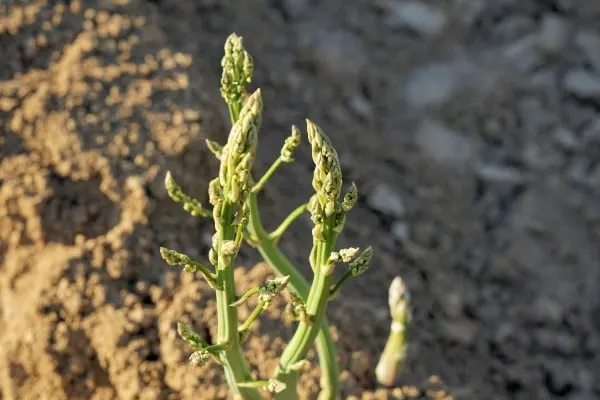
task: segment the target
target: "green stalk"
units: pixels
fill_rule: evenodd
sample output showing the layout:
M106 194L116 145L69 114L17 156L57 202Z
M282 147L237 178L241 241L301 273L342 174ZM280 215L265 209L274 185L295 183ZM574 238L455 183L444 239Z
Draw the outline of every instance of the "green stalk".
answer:
M234 395L249 400L259 400L263 398L256 389L239 387L237 384L252 380L248 364L244 356L238 333L238 319L237 308L228 306L236 301L236 293L234 281L233 259L229 265L218 265L216 295L218 324L217 343L222 344L227 344L226 350L220 353L220 357L228 383ZM225 222L222 229L220 244L228 240L233 240L235 234L232 228L233 214L232 205L226 204L223 211Z
M277 243L285 232L294 221L307 210L307 204L305 203L293 210L277 228L269 234L270 239Z
M384 386L393 386L401 371L406 353L406 344L407 340L405 331L392 330L389 336L375 371L377 381Z
M292 263L281 251L271 238L262 225L257 203L257 193L249 193L248 203L250 211L248 229L252 235L258 238L258 250L263 258L278 274L290 277L289 286L303 301L308 302L310 287L308 282ZM315 343L319 359L321 371L321 391L319 395L319 400L335 400L339 398L339 369L334 342L329 330L327 320L323 318ZM289 395L291 389L295 394L297 378L297 376L286 376L290 380L285 382L290 389L284 391Z
M260 314L264 309L264 303L263 303L259 301L259 302L243 324L238 328L238 332L243 334L244 333L249 329L253 322L257 319Z
M275 172L282 163L284 161L279 156L271 165L268 169L260 179L254 186L252 189L252 193L256 193L260 192L268 180Z
M314 267L315 273L306 304L306 311L312 320L310 325L300 321L297 329L281 356L279 366L275 378L287 385L285 390L275 396L276 399L294 400L298 398L296 390L298 375L298 371L291 370L290 367L304 358L322 327L329 298L332 274L324 268L327 263L328 257L335 245L337 234L329 230L324 242L316 241L314 245L317 256ZM287 388L295 388L289 391Z

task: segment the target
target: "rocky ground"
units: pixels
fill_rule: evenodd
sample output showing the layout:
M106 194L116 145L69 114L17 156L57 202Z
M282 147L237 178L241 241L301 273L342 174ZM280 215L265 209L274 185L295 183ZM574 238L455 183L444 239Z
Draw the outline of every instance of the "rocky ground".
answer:
M255 86L262 87L266 106L257 167L263 171L276 154L292 123L300 124L307 115L323 127L339 151L347 180L355 180L361 192L360 204L350 217L341 244L373 244L377 253L372 267L362 279L351 281L328 313L340 351L344 398L444 398L446 392L455 399L596 399L600 397L600 295L600 3L583 0L457 0L405 1L281 0L240 2L232 0L76 0L68 2L41 0L2 0L0 6L0 399L224 399L227 393L218 365L194 368L185 363L189 351L175 333L175 321L186 321L208 338L215 334L215 309L211 291L199 281L166 266L157 253L162 244L202 259L210 245L211 221L194 220L167 199L161 183L167 169L192 193L202 198L217 165L203 147L205 137L223 141L229 124L217 88L223 41L232 30L244 36L256 63ZM397 273L405 279L413 297L414 316L409 361L396 389L380 389L373 384L373 369L387 336L386 286ZM305 146L293 166L280 170L262 195L263 215L276 222L310 193L311 160ZM248 342L248 358L263 377L270 373L292 325L278 322L280 308L275 307ZM284 247L294 260L304 264L310 239L308 220L301 220L285 239ZM250 250L239 261L240 291L270 276ZM318 372L315 368L302 378L302 398L315 397Z

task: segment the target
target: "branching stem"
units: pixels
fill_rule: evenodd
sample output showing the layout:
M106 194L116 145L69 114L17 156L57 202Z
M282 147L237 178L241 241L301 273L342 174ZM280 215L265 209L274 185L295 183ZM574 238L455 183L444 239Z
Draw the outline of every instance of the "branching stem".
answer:
M277 228L269 234L269 237L276 245L287 230L292 223L304 213L307 209L307 203L304 203L293 210Z
M275 173L278 168L283 162L283 160L279 156L271 165L261 178L254 186L252 189L252 193L256 193L260 192L270 177Z
M256 193L251 193L248 199L250 211L248 228L252 235L258 239L258 250L263 258L278 274L290 277L289 286L296 295L304 301L308 300L310 288L309 283L299 271L272 240L262 225L257 203L257 197ZM321 371L321 391L319 395L319 400L336 400L339 396L339 368L334 341L329 330L327 321L324 317L315 341L316 349L318 354ZM295 389L297 380L297 373L289 376L286 385L291 385Z

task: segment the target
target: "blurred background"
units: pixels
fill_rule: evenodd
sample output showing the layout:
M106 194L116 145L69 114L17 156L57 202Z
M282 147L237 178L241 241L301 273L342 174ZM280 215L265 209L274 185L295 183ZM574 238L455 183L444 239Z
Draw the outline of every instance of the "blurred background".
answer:
M263 171L276 158L293 122L304 130L304 117L314 120L330 136L341 158L346 183L357 182L361 200L349 217L340 245L373 246L376 253L370 270L359 279L351 280L329 309L329 319L339 348L344 398L567 399L588 400L600 398L600 213L600 2L581 0L256 0L243 2L231 0L0 0L0 381L0 399L225 399L228 393L218 365L193 368L186 362L190 350L176 334L176 321L186 322L208 340L217 332L213 292L200 280L161 261L158 246L168 246L205 261L213 229L211 221L191 217L168 199L162 183L168 169L185 190L203 200L217 165L203 143L207 137L224 143L230 122L218 91L224 40L232 31L242 35L255 61L253 88L262 87L266 107L256 170ZM373 371L388 332L387 288L395 275L403 276L412 296L413 319L410 349L404 372L393 389L377 388ZM262 217L271 228L311 194L312 163L305 139L294 164L281 168L261 195ZM264 317L247 343L248 358L261 376L268 377L294 324L281 321L282 300ZM298 220L281 244L309 277L310 219ZM253 250L243 252L236 275L240 292L272 276ZM303 375L301 398L316 398L319 371L316 367Z

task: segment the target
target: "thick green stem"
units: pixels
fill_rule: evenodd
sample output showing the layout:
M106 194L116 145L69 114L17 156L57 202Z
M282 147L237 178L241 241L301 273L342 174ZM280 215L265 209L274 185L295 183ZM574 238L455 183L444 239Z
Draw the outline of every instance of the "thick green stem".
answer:
M389 336L384 349L381 355L375 371L377 380L380 384L387 386L393 386L395 383L400 373L404 360L406 352L406 343L405 330L394 329L394 325L392 325L392 330Z
M292 263L281 251L269 236L262 225L258 209L256 193L251 193L248 200L250 208L250 215L248 227L250 233L258 239L258 250L265 261L280 275L290 277L289 286L303 301L307 302L309 295L310 287L308 282ZM336 355L336 349L325 318L323 318L315 343L319 359L321 371L321 391L319 395L319 400L337 400L339 396L339 367ZM283 377L288 388L287 393L296 393L297 373Z
M278 243L282 236L292 223L301 215L307 210L307 203L304 203L293 210L279 226L278 228L277 228L269 234L269 238L276 243Z
M297 382L298 372L289 368L304 358L322 326L329 298L332 275L326 266L328 257L335 245L337 235L332 230L326 233L325 241L318 241L313 245L317 255L313 267L315 273L306 304L306 311L311 321L310 325L300 321L296 331L281 355L279 366L275 378L286 383L293 383ZM287 389L278 394L274 398L285 400L297 399L297 391L289 391Z
M264 303L263 303L259 301L259 302L254 309L250 315L242 325L238 328L238 332L242 333L246 332L264 309Z
M217 344L227 344L226 349L220 355L220 360L222 361L228 383L234 395L247 400L258 400L263 398L256 389L239 387L238 383L249 381L252 377L240 343L238 331L238 319L237 308L228 306L236 301L236 293L234 281L233 261L226 265L218 265L216 296L218 319ZM230 205L226 205L223 212L225 219L228 223L223 224L220 243L224 243L225 240L233 240L235 235L232 228L233 212Z
M392 320L389 336L375 371L377 380L380 384L388 386L394 385L403 367L408 344L409 324L411 312L409 306L409 296L406 288L401 278L397 276L390 285L388 301Z
M239 114L242 107L242 103L240 102L235 104L231 103L227 103L229 113L232 126L236 123L239 117Z

